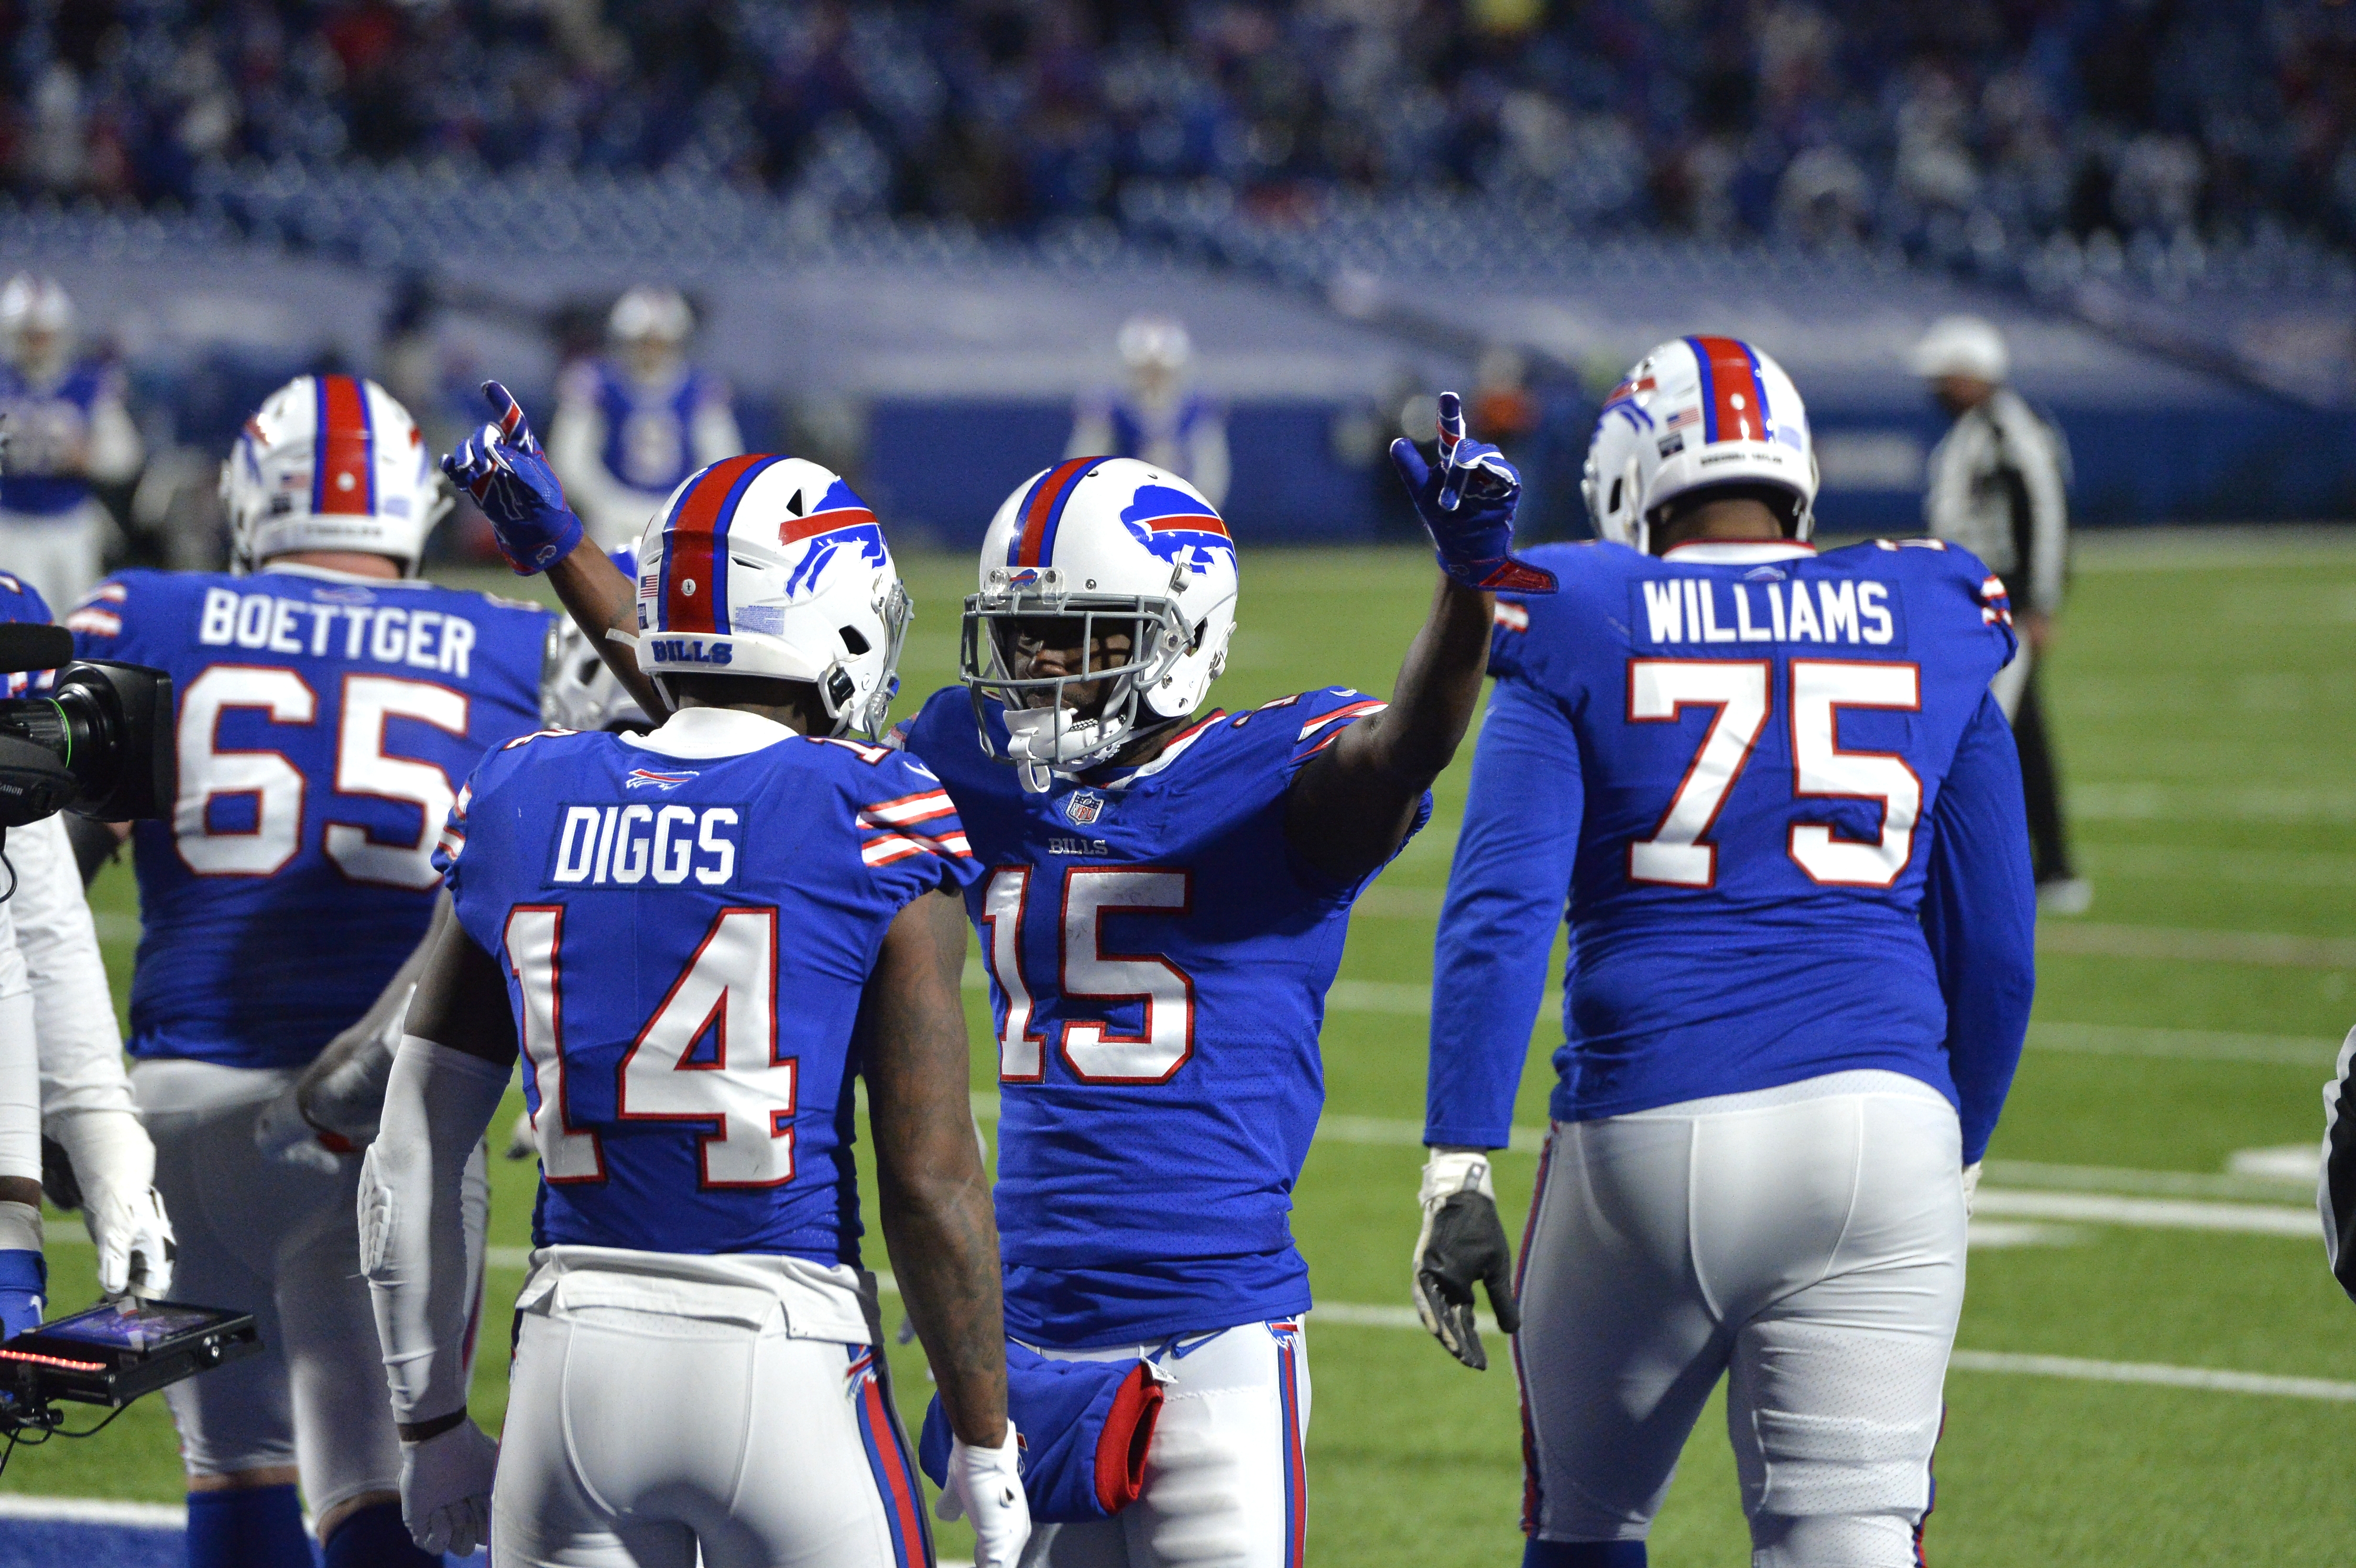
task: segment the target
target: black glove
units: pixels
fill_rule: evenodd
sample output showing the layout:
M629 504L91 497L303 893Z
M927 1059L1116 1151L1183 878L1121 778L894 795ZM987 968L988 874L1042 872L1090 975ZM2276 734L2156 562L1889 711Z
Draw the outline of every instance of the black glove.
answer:
M1424 1216L1414 1255L1414 1298L1419 1319L1451 1354L1472 1369L1486 1371L1487 1359L1475 1328L1473 1284L1484 1283L1499 1328L1508 1336L1519 1331L1520 1317L1513 1289L1511 1249L1495 1206L1489 1158L1484 1153L1433 1151L1427 1160L1419 1196Z

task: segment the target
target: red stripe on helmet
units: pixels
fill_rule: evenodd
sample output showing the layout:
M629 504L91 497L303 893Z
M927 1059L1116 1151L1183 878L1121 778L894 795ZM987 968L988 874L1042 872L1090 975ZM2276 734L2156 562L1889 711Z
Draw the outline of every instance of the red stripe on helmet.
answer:
M1747 345L1730 337L1697 336L1687 340L1705 358L1712 419L1708 439L1715 441L1740 440L1764 442L1771 440L1763 391L1759 380L1752 354Z
M837 529L873 524L877 520L872 509L857 506L811 513L800 518L789 517L779 527L780 544L790 544Z
M714 634L723 607L718 604L717 523L722 508L739 477L748 468L767 459L754 453L724 460L711 465L680 499L665 528L663 574L664 612L661 629L671 632Z
M344 374L321 377L319 410L321 416L315 457L314 511L318 514L367 516L373 511L370 436L363 387L355 378Z
M1036 567L1047 564L1042 559L1055 514L1057 500L1079 475L1102 459L1092 456L1069 459L1051 470L1033 488L1025 507L1023 528L1018 543L1016 558L1011 565Z

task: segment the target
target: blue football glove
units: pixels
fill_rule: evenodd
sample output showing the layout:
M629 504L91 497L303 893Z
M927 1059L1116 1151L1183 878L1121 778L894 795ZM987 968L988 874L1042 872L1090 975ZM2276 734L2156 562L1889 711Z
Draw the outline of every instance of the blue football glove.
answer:
M1531 593L1554 593L1558 585L1554 573L1515 559L1510 554L1513 519L1521 491L1520 475L1494 446L1467 438L1459 395L1444 391L1439 398L1439 464L1429 466L1412 442L1399 438L1390 448L1392 461L1434 543L1440 569L1455 582L1475 589Z
M481 389L496 418L441 462L443 471L471 496L492 523L498 546L519 576L542 571L572 552L584 537L584 525L567 505L560 485L516 400L498 381L486 381Z
M43 1253L31 1250L14 1249L0 1251L0 1339L12 1338L39 1326L45 1307L46 1268Z

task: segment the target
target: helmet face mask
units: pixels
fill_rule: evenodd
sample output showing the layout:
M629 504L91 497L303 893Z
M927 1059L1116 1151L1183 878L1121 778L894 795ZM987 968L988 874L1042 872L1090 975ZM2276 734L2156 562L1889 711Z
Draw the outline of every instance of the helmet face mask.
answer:
M1051 771L1076 772L1107 762L1138 736L1194 713L1222 668L1233 631L1237 582L1234 545L1214 507L1187 483L1135 459L1070 459L1019 485L993 517L981 551L979 592L966 600L959 675L969 688L986 753L1023 766L1024 787L1044 792ZM1066 651L1056 670L1036 674L1042 653ZM1006 731L1002 749L989 720L993 701Z
M1649 553L1653 531L1672 505L1718 492L1776 497L1770 504L1783 518L1786 537L1803 541L1812 537L1817 471L1806 411L1795 387L1775 361L1749 344L1732 338L1697 336L1674 340L1655 347L1633 367L1604 403L1583 470L1582 495L1598 537Z
M810 685L835 734L878 734L886 724L912 609L874 516L839 476L813 463L784 456L754 454L722 460L688 477L649 522L637 550L637 663L675 707L672 677L756 677Z
M1009 737L1006 760L1051 767L1081 765L1108 756L1141 731L1179 715L1154 711L1148 697L1173 680L1173 669L1194 641L1173 600L1136 595L1069 594L1061 570L1048 567L1019 585L1011 581L1018 573L994 567L984 592L967 600L961 636L960 673L970 692L986 746L995 752L986 720L985 699L998 702ZM1080 667L1044 675L1026 674L1044 650L1072 650Z

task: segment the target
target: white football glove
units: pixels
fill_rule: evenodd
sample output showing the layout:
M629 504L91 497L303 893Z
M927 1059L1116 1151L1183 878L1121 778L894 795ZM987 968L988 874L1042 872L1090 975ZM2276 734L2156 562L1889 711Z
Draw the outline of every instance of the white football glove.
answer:
M1967 1219L1972 1215L1976 1202L1976 1194L1982 1169L1982 1163L1975 1161L1962 1168L1962 1187Z
M415 1543L426 1552L466 1556L488 1541L492 1488L498 1452L498 1445L468 1417L451 1428L422 1442L402 1442L400 1488L403 1520Z
M935 1505L936 1517L947 1522L969 1517L976 1537L976 1568L1013 1568L1031 1533L1032 1522L1019 1471L1019 1439L1011 1422L1003 1443L996 1449L975 1448L954 1437L944 1487Z
M1484 1284L1500 1329L1508 1336L1519 1330L1520 1317L1513 1289L1511 1251L1495 1204L1489 1156L1483 1151L1434 1149L1429 1152L1419 1192L1422 1221L1412 1260L1413 1297L1419 1319L1452 1356L1472 1369L1485 1371L1488 1361L1475 1326L1473 1285Z
M64 1148L81 1194L83 1220L95 1246L98 1281L104 1295L161 1297L169 1293L177 1248L172 1225L153 1183L155 1154L151 1141L134 1114L127 1110L96 1109L66 1113L53 1119L56 1140Z

